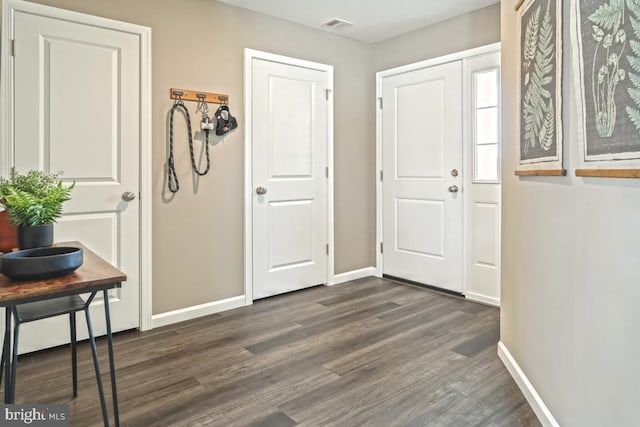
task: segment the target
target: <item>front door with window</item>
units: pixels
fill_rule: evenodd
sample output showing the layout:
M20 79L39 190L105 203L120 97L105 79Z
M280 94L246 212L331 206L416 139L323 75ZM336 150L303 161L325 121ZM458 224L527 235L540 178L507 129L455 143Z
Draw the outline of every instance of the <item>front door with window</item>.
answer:
M458 292L462 292L462 271L463 243L462 239L463 205L460 191L462 186L462 68L460 60L407 73L399 74L383 79L382 92L384 103L382 114L383 204L383 256L384 274Z
M500 134L499 129L500 107L500 47L495 44L378 73L378 94L381 98L378 116L378 161L382 171L378 188L380 216L379 229L381 273L463 294L468 298L493 305L500 303Z

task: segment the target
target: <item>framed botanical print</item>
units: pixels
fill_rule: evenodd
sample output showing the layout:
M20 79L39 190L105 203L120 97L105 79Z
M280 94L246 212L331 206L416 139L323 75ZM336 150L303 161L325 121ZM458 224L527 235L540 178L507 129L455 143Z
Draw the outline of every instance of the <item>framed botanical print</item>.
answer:
M525 0L518 9L520 30L519 109L519 132L520 158L516 175L565 175L562 163L563 151L562 106L562 0Z
M640 0L582 0L573 2L572 10L571 29L574 55L573 68L579 123L579 166L575 173L579 176L627 177L640 177Z

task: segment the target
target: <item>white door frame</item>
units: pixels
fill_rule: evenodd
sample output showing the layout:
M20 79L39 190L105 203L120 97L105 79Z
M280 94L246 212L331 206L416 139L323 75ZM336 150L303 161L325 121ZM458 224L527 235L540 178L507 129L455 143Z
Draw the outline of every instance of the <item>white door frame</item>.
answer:
M462 60L463 74L463 98L469 98L466 91L470 90L464 82L465 70L465 59L475 56L500 50L501 42L495 43L443 56L382 71L376 73L376 99L378 103L382 96L382 87L383 79L393 76L456 61ZM383 189L381 177L382 165L382 110L379 103L376 107L376 227L376 277L383 277L383 255L381 249L383 230ZM468 203L462 191L463 197L463 266L462 264L463 274L462 294L466 293L467 285L467 243L468 231L466 227L467 207ZM468 147L469 143L468 132L463 132L463 161L462 165L466 166L466 160L469 153ZM463 105L463 116L462 121L463 127L468 125L467 110Z
M327 268L327 285L334 284L334 200L333 123L333 66L256 50L245 48L244 53L244 186L245 193L244 202L244 287L245 305L253 305L253 211L252 207L253 193L253 160L252 156L253 148L252 130L253 126L252 106L253 92L253 69L252 65L253 59L259 59L328 72L328 82L329 88L327 108L327 162L328 168L327 191L327 241L329 245Z
M2 38L0 48L0 176L8 176L14 163L14 156L12 143L14 132L13 126L14 120L14 92L13 88L14 74L13 57L11 53L11 40L14 36L14 12L19 11L72 22L117 30L137 35L140 42L140 93L140 192L140 218L139 222L140 238L140 330L148 330L152 328L152 208L151 200L152 194L152 167L151 144L152 140L151 101L151 28L138 25L80 13L19 0L3 0L2 27L11 34L10 38Z

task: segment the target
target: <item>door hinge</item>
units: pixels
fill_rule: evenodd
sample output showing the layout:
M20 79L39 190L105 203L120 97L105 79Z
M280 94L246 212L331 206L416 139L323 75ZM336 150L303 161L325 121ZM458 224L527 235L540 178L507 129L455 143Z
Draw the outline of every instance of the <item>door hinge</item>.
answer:
M326 244L326 255L329 255L329 244Z
M329 176L329 167L327 167L329 166L325 167L325 175L327 179Z
M378 97L379 106L379 110L380 108L382 111L383 107L383 99L382 97Z
M380 244L380 253L384 253L384 245L382 241Z
M330 96L330 95L332 91L331 89L325 89L325 96L327 101L329 100Z
M379 177L380 181L383 181L383 170L380 170L379 173Z
M11 42L10 46L11 54L12 57L15 57L15 50L16 52L15 43L15 39L12 39Z

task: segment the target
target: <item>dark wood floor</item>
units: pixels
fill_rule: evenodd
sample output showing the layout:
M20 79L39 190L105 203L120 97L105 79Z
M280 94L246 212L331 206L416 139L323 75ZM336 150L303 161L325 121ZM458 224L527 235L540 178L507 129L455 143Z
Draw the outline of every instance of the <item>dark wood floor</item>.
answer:
M387 426L540 426L539 422L497 356L496 346L499 335L499 310L456 298L375 278L369 278L330 288L320 287L257 302L251 306L143 333L130 331L116 335L115 344L122 426ZM101 425L101 418L89 347L85 342L79 348L79 398L70 401L71 391L69 348L59 348L22 357L18 369L16 402L70 403L72 426ZM100 340L100 351L105 354L105 341Z

